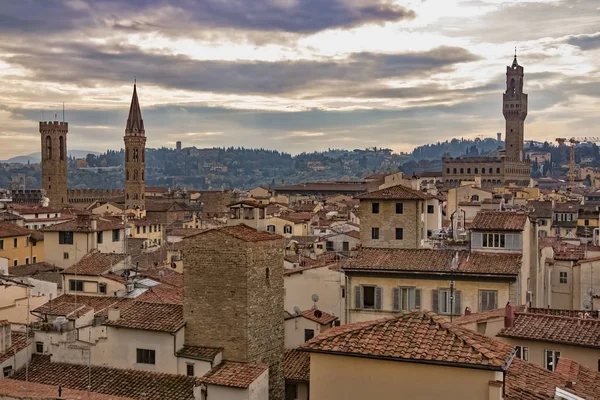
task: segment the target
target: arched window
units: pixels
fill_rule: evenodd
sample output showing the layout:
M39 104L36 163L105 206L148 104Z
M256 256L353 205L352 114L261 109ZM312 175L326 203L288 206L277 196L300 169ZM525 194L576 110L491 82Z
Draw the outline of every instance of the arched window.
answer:
M128 200L130 198L129 194L127 194L126 197Z
M59 156L60 160L64 160L64 140L63 136L60 136L59 139Z
M478 168L475 168L474 171L475 174L478 174L479 173Z
M142 162L145 162L145 150L142 150Z
M500 168L497 168L496 171L497 174L500 174Z
M130 178L130 174L128 169L126 172L126 179L128 182Z
M460 174L464 174L464 170L462 167L460 170Z
M471 174L471 168L467 168L467 174Z
M510 90L513 96L516 95L516 89L514 77L511 81L511 90Z
M138 194L136 194L138 193L134 194L134 199L137 200L138 200Z
M446 171L447 174L451 173L450 172L450 168L447 168Z
M456 174L457 173L457 169L455 168L453 168L453 174Z
M47 136L46 139L46 155L47 159L52 159L52 145L50 136Z
M492 174L493 172L493 168L489 168L489 173Z
M482 174L485 174L486 172L485 168L482 168L481 170Z
M136 170L134 170L133 176L133 180L137 182L138 180L138 171Z
M136 162L138 161L138 149L136 148L134 148L133 153L133 161Z

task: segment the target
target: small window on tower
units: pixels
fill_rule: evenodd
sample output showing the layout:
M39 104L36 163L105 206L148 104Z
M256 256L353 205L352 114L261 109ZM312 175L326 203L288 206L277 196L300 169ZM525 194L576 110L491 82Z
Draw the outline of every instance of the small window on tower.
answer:
M46 154L48 159L52 159L52 147L51 140L50 136L47 136L46 139Z

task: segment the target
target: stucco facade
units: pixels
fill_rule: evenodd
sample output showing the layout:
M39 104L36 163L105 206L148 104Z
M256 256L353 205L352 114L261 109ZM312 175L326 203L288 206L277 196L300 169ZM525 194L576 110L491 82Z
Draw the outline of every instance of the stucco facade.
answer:
M7 258L9 266L22 265L36 263L45 261L45 246L43 240L39 241L31 240L31 234L27 234L25 235L0 237L0 258Z
M44 232L44 242L49 244L44 246L45 261L62 268L66 268L74 264L91 251L95 249L103 253L123 253L124 249L123 244L124 229L119 229L119 240L113 240L112 230L102 231L103 242L98 244L98 232L73 232L73 244L60 244L59 239L59 232Z
M503 397L494 397L489 394L498 392L490 387L490 381L503 381L502 373L495 371L423 364L324 354L311 353L310 369L311 373L310 390L310 399L343 400L361 400L373 398L380 400L395 400L399 398L414 399L499 400ZM337 381L341 384L331 384Z

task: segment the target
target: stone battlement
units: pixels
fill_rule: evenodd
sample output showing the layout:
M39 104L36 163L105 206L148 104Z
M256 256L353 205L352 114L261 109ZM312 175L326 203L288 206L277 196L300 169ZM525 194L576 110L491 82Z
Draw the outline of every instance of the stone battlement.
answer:
M445 163L502 163L502 158L498 157L458 157L454 158L450 157L443 157L442 160Z
M124 189L68 189L68 196L69 202L76 203L90 203L97 200L109 200L113 198L119 197L124 195Z
M68 122L54 121L41 121L40 120L39 125L40 132L45 131L55 130L68 131Z

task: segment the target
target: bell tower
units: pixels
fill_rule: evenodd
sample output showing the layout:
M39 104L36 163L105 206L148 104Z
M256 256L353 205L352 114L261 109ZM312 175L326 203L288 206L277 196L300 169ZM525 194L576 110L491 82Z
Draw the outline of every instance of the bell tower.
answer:
M128 118L126 126L124 139L125 149L125 203L126 209L145 209L145 141L146 143L145 131L137 94L136 85L134 82L134 89Z
M524 71L523 67L518 64L516 53L511 66L507 66L506 78L506 91L503 95L503 112L506 122L505 145L506 158L511 161L523 161L524 137L524 122L527 115L528 99L528 95L523 92L523 85Z
M42 186L52 206L59 206L68 204L67 185L67 143L68 123L56 121L39 122L39 130L41 138L41 152Z

